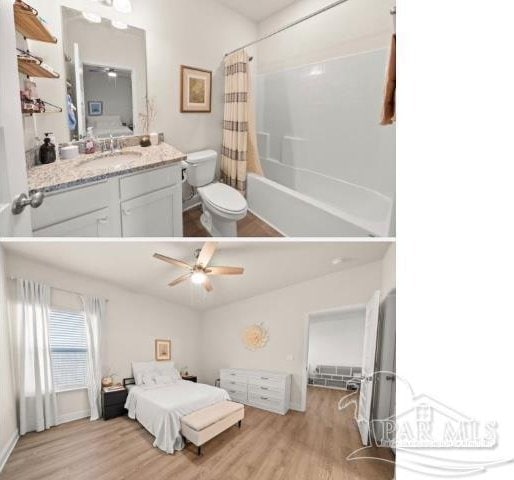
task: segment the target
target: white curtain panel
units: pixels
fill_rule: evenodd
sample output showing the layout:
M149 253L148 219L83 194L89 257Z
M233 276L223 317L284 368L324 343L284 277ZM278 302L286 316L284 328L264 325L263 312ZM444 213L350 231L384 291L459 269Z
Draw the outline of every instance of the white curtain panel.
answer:
M19 425L21 435L34 431L40 432L55 425L57 415L56 396L52 378L48 329L49 312L51 291L49 287L33 281L20 279L17 283L17 312L13 324L13 333L15 341L15 365L18 391Z
M88 394L91 412L91 421L99 420L101 412L100 398L101 392L101 353L100 330L105 316L106 300L94 297L83 297L88 344Z

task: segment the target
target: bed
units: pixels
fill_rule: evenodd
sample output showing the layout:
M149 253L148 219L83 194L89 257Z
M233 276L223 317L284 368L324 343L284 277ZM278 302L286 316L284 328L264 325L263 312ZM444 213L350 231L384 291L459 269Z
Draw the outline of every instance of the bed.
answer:
M87 116L87 127L92 127L95 137L100 138L109 138L111 134L113 137L128 136L133 135L133 131L128 127L123 125L119 115L105 115L101 116Z
M145 362L143 363L133 363L133 372L135 384L130 387L125 407L128 411L129 418L136 420L150 433L155 437L154 446L169 454L184 448L184 442L180 432L181 418L194 412L229 399L229 395L225 390L208 385L195 383L182 380L171 362Z

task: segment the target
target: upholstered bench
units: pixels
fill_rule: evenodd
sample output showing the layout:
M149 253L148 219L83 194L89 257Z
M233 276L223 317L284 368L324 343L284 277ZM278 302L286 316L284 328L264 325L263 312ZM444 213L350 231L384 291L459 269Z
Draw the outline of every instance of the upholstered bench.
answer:
M182 417L181 422L181 432L184 437L196 446L198 455L202 455L202 446L207 442L219 434L236 424L241 428L241 423L244 417L244 405L229 401L224 401L194 412L192 414Z

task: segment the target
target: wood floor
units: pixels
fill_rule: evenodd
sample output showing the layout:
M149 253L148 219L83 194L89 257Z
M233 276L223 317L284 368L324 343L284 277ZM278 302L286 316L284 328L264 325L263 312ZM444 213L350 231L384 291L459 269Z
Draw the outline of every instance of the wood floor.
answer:
M346 457L361 446L351 411L340 412L336 406L344 393L312 387L309 392L308 412L290 412L284 417L245 406L245 419L241 430L234 426L205 445L203 456L198 458L192 445L173 455L167 455L152 446L153 437L136 422L124 417L108 421L91 422L82 420L62 425L46 432L29 434L20 439L0 478L2 480L87 480L160 480L169 479L190 480L195 479L212 480L389 480L393 478L394 466L390 463L374 460L347 461ZM372 453L382 458L393 460L388 450L373 448Z
M280 233L258 218L250 212L248 212L247 216L238 223L238 237L281 237ZM185 212L183 217L184 225L184 237L208 237L210 236L201 224L200 217L202 213L201 206L198 206Z

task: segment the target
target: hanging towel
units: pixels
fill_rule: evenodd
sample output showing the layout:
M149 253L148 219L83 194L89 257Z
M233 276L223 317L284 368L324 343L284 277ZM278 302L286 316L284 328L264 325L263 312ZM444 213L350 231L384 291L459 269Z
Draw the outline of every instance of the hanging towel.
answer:
M381 124L384 125L390 125L396 121L396 33L392 37L389 63L387 71L386 85L385 90L384 101Z
M72 101L71 95L67 94L67 114L68 126L71 131L75 130L77 126L77 121L75 111L77 110L73 103L73 99Z

